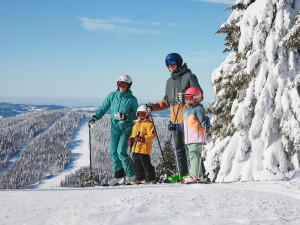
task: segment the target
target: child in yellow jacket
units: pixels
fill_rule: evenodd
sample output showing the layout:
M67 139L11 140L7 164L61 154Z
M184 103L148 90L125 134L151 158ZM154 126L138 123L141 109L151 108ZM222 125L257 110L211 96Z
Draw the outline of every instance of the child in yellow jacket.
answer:
M156 182L155 177L155 169L151 163L150 154L151 156L152 141L156 136L154 126L152 122L149 119L150 114L147 111L145 105L141 105L137 110L136 114L139 119L133 126L131 135L128 140L128 145L130 146L133 153L133 158L136 177L136 181L130 184L143 184L154 183Z

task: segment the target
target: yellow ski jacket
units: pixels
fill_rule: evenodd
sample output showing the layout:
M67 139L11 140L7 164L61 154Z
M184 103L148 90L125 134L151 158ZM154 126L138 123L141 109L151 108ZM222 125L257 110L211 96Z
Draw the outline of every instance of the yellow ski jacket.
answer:
M130 138L134 138L137 136L143 136L145 137L145 141L144 143L140 142L134 142L133 146L131 150L135 153L146 154L151 155L152 143L153 140L156 136L154 126L152 122L148 119L144 119L144 120L136 122L133 127L132 130L132 132Z

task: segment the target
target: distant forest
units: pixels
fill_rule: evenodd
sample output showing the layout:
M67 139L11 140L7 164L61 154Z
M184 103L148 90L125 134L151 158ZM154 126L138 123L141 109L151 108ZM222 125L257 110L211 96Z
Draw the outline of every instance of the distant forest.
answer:
M30 112L12 117L0 118L0 189L16 189L31 188L38 184L43 180L62 172L72 160L72 153L69 148L72 141L75 137L73 132L81 126L87 126L85 121L93 114L86 112L82 112L70 109L61 109L57 110L45 110ZM111 178L113 172L109 149L110 129L110 115L107 114L91 128L92 146L92 159L93 171L99 185ZM167 124L169 119L165 117L153 117L162 146L171 135L167 130ZM85 167L68 176L61 182L61 186L68 187L79 187L81 182L80 174L88 171L90 167ZM161 154L156 138L153 142L152 156L151 156L154 166L158 165Z

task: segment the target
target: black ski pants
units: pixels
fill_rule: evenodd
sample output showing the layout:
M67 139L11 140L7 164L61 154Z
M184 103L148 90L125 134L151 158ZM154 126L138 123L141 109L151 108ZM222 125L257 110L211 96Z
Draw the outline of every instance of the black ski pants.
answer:
M135 172L136 180L145 180L148 182L154 180L155 180L155 170L151 163L150 155L147 154L133 153L133 157Z

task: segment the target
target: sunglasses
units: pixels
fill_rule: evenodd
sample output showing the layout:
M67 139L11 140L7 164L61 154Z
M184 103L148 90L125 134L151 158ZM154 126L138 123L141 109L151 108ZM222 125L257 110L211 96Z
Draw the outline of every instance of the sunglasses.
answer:
M128 87L128 83L122 81L118 81L117 84L118 87L127 88Z
M149 116L149 113L142 111L138 111L136 114L137 118L138 117L146 118L144 117Z
M166 65L167 67L171 65L174 66L172 65L176 65L176 61L174 60L169 59L171 60L166 60Z

